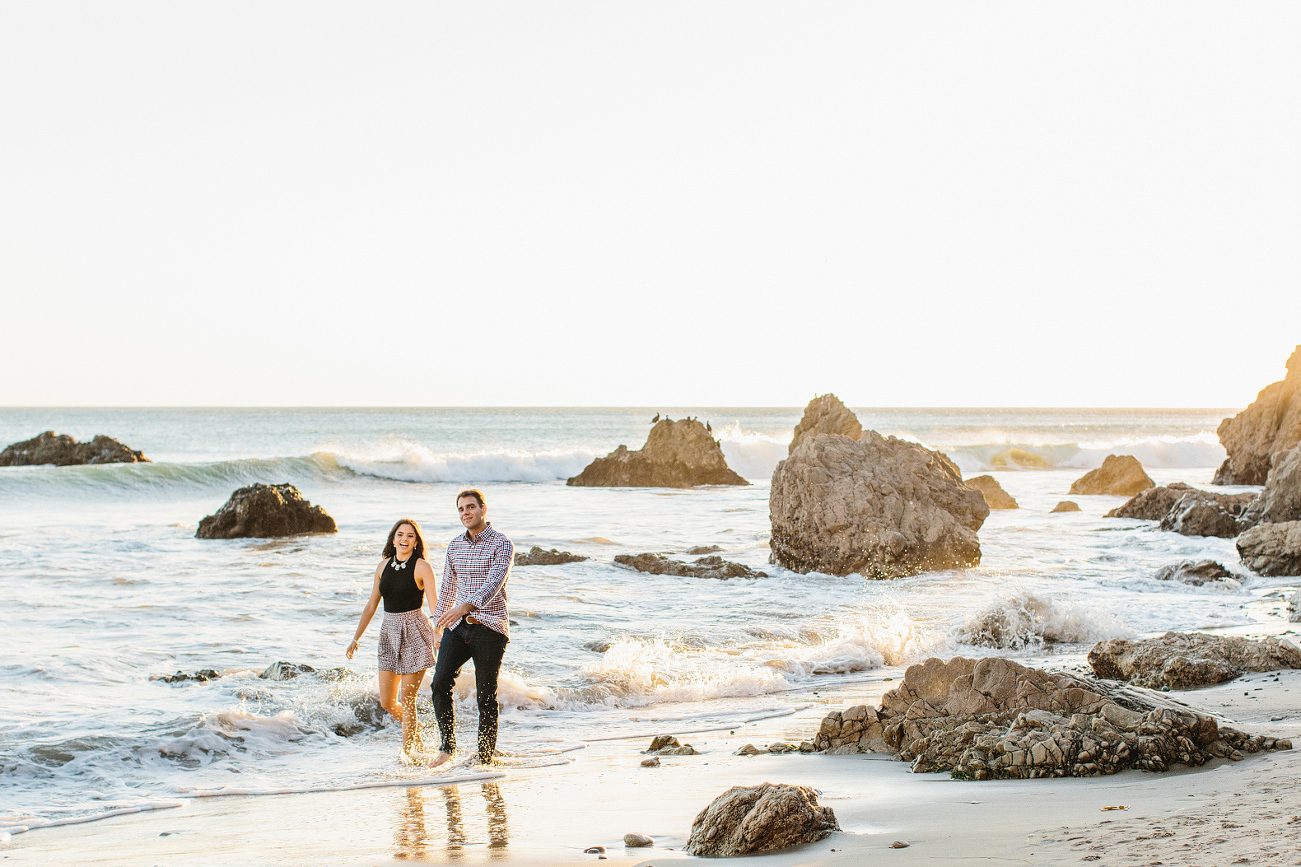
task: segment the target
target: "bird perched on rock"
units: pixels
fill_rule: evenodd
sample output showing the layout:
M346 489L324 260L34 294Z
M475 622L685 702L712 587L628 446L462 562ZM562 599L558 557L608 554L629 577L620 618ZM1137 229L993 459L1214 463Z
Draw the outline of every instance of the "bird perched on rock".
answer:
M712 427L711 425L708 421L706 424L706 428L707 432L712 433Z
M653 424L657 423L660 419L660 413L657 412L653 418L652 417L651 423Z

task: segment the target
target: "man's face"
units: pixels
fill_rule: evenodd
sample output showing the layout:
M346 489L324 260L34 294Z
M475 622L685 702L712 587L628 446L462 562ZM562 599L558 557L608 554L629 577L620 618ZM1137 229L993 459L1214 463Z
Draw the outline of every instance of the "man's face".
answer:
M480 504L473 496L466 496L459 500L457 506L460 518L464 526L472 532L476 533L483 527L485 520L486 508Z

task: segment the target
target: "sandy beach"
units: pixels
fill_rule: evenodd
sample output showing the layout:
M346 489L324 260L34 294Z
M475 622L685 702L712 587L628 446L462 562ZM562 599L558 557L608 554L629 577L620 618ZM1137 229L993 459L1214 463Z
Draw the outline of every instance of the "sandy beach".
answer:
M744 758L733 754L741 745L807 738L828 709L879 698L900 672L888 669L866 682L808 695L804 709L792 715L761 720L728 731L674 732L701 751L699 756L665 757L659 769L639 766L649 734L673 727L647 718L643 736L589 741L564 768L510 769L500 777L440 785L382 787L350 791L193 799L179 807L15 835L0 859L13 864L146 865L466 863L581 864L600 860L584 848L604 845L608 861L649 866L682 859L694 815L727 787L769 781L812 785L835 812L843 831L810 846L744 859L772 865L891 863L898 864L1295 864L1300 811L1295 794L1301 751L1285 751L1161 774L1127 771L1110 777L959 782L944 774L911 774L907 764L882 756L765 755ZM1253 732L1301 739L1301 671L1254 675L1174 697ZM621 837L632 831L654 837L653 849L625 849Z

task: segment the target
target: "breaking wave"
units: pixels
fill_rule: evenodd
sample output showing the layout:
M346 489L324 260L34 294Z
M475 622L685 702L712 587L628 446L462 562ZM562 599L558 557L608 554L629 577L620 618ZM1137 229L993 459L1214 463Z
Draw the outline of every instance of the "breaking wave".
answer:
M1131 633L1110 615L1073 604L1061 605L1048 598L1041 598L1022 590L1010 597L996 600L980 611L969 615L955 633L954 638L962 644L1015 650L1055 643L1090 643L1109 638L1126 637Z

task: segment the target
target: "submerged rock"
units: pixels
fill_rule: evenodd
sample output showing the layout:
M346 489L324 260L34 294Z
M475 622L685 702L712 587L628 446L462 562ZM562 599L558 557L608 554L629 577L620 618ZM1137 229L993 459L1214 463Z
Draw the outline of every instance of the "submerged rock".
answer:
M814 398L806 407L803 417L794 429L793 436L788 448L788 456L805 439L813 436L827 434L840 434L856 441L861 438L863 431L862 425L854 413L850 410L833 394L826 394Z
M749 485L747 481L729 468L718 443L704 425L693 419L675 421L664 419L654 424L644 448L631 452L624 444L606 457L596 459L577 476L570 478L566 484L573 486L664 487L684 488L705 485Z
M1290 741L1249 735L1218 723L1216 719L1149 691L1072 674L1027 668L1000 656L978 660L957 657L947 662L933 658L908 668L901 684L883 696L880 709L858 706L826 716L813 743L829 754L887 751L912 764L913 772L948 771L955 777L965 779L1028 778L1105 775L1131 767L1162 772L1175 763L1197 766L1215 757L1240 757L1240 753L1292 748Z
M187 673L179 670L172 675L156 675L150 676L149 681L159 681L167 683L174 683L191 681L205 683L220 676L216 670L210 669L203 669L192 673Z
M79 442L69 435L57 435L52 431L46 431L29 440L12 444L0 451L0 466L54 465L59 466L116 463L150 462L140 451L133 450L115 439L102 435L95 436L90 442Z
M695 556L713 554L724 550L721 546L715 545L709 545L707 546L696 546L687 550L686 554Z
M992 475L980 475L964 481L967 486L980 491L984 496L986 503L991 510L1015 509L1019 508L1017 501L1003 489L997 480Z
M304 499L298 489L291 484L267 485L260 483L238 489L217 512L200 520L196 538L214 539L282 537L310 533L337 533L337 523L319 506L315 506Z
M659 554L647 553L633 555L615 555L614 563L643 573L720 579L768 577L766 573L752 569L742 564L724 560L717 556L705 556L691 563L671 559Z
M1184 633L1168 632L1162 637L1137 641L1114 639L1098 643L1088 653L1088 662L1098 677L1127 681L1138 686L1176 690L1193 689L1225 682L1246 673L1301 668L1301 649L1284 639L1270 638L1259 641L1233 636L1216 636L1200 633Z
M1242 412L1221 422L1217 430L1218 436L1227 453L1227 458L1214 475L1214 483L1229 485L1260 485L1266 483L1272 462L1276 455L1294 448L1301 440L1301 345L1297 347L1286 363L1287 374L1283 380L1269 385L1259 392L1256 400Z
M311 674L316 673L316 669L306 664L297 664L284 661L277 661L271 665L259 674L259 678L276 681L282 681L294 679L303 674Z
M1154 580L1175 581L1195 586L1216 582L1238 584L1237 576L1221 564L1208 558L1200 560L1187 560L1161 567L1153 576Z
M699 857L729 857L770 851L819 841L840 829L833 811L818 803L817 793L807 786L765 783L753 787L737 786L730 788L699 813L694 821L684 852Z
M1082 511L1080 506L1076 503L1068 500L1069 501L1061 501L1050 510L1050 513L1079 512Z
M1154 487L1154 483L1144 470L1140 462L1131 455L1108 455L1100 467L1087 473L1072 484L1068 493L1075 495L1113 495L1130 496Z
M980 549L977 532L990 512L982 493L963 484L956 466L944 455L908 442L866 430L858 441L834 433L805 437L774 470L770 493L771 561L794 571L845 575L857 572L872 578L892 578L930 570L969 567L980 563Z
M559 565L574 562L586 561L588 557L552 549L547 550L537 546L532 546L528 552L516 552L514 564L518 566Z
M1241 522L1244 529L1262 523L1279 523L1301 520L1301 444L1287 451L1273 454L1273 463L1263 489L1259 496L1249 504L1243 513Z
M1287 522L1258 524L1242 533L1236 541L1236 546L1243 563L1251 570L1261 575L1272 576L1284 576L1301 575L1301 520Z

